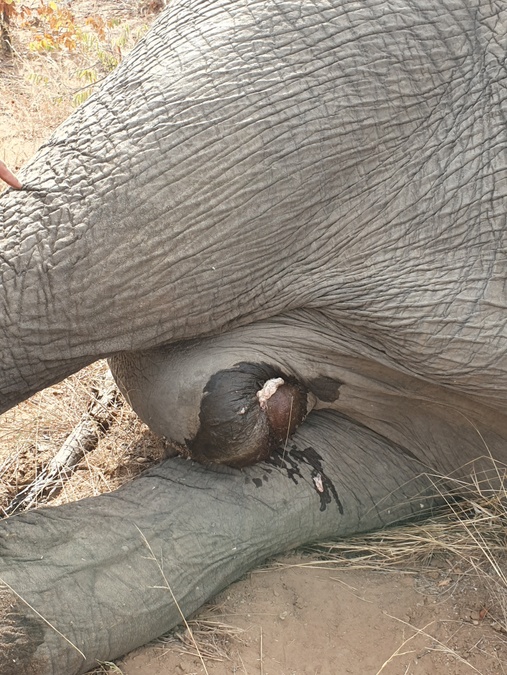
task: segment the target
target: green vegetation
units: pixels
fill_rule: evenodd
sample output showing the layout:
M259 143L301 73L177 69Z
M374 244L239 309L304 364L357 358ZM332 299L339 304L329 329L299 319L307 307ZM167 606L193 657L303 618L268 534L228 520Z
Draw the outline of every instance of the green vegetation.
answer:
M123 57L146 31L147 27L144 23L133 29L129 23L122 22L120 18L94 14L86 16L78 16L68 5L52 0L0 0L0 44L3 55L13 59L18 58L25 52L34 55L48 56L54 59L67 57L72 59L76 66L74 77L82 82L73 95L73 105L80 105L93 91L94 85L117 66ZM28 79L35 85L47 86L47 78L38 72L31 72Z

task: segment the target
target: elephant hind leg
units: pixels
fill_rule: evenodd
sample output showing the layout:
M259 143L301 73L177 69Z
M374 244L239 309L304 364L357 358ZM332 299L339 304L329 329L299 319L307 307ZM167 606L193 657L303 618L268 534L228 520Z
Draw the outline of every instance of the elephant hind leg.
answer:
M202 463L216 463L239 467L267 459L276 448L290 437L305 418L312 406L313 398L301 381L276 364L276 358L265 361L252 350L218 349L220 339L188 343L151 351L119 354L110 360L110 366L120 388L136 412L153 430L180 446L194 459Z

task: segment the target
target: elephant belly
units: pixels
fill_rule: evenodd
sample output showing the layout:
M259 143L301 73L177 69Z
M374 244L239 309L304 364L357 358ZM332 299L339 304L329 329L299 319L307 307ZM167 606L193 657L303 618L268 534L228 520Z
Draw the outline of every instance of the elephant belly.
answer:
M267 458L275 449L285 446L294 431L314 409L333 409L377 433L406 451L407 456L417 459L429 470L447 474L458 472L467 463L489 454L502 461L507 460L507 420L504 415L477 400L412 374L356 335L315 311L298 311L277 318L243 327L222 335L147 351L122 353L112 358L110 364L121 389L132 406L149 426L197 461L242 466Z

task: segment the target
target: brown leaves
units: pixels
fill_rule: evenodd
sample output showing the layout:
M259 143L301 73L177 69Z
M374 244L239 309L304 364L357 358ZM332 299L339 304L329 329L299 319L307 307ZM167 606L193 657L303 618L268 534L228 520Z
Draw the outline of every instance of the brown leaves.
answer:
M13 0L0 0L0 14L3 20L7 20L16 13L16 8Z
M3 21L8 22L12 18L17 17L21 17L25 16L30 10L17 0L0 0L0 17Z

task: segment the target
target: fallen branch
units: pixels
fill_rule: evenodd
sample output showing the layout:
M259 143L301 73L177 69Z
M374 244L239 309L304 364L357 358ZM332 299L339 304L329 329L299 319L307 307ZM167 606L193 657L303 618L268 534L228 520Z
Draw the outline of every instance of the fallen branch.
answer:
M101 436L106 432L112 421L112 410L114 405L118 400L119 392L112 377L109 373L90 403L87 411L64 442L60 449L33 481L19 492L15 496L3 511L6 516L29 509L41 503L42 500L47 501L58 491L62 488L64 479L69 477L85 455L96 447Z

